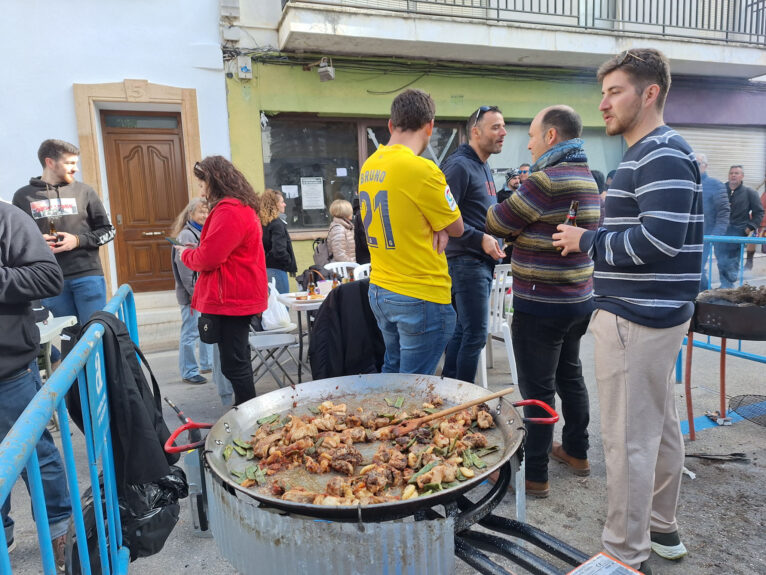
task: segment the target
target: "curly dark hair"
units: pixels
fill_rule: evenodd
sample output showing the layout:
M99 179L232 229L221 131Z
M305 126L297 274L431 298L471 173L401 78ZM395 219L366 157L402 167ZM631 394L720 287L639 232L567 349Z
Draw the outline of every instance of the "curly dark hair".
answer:
M430 95L420 90L414 89L408 89L397 95L392 104L390 118L394 127L403 131L416 131L433 120L435 115L435 105L433 100Z
M194 175L199 179L206 182L208 186L207 199L210 210L221 200L226 197L235 198L243 204L252 207L258 214L260 210L260 198L256 193L243 174L228 160L222 156L209 156L194 165Z

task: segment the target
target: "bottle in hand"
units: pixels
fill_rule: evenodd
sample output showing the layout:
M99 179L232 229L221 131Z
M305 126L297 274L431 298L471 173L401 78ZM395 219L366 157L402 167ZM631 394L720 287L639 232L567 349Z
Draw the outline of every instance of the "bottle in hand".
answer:
M577 223L576 219L579 206L579 200L573 200L570 205L569 210L563 224L572 226L577 227ZM560 247L556 247L557 251L561 251L563 249Z

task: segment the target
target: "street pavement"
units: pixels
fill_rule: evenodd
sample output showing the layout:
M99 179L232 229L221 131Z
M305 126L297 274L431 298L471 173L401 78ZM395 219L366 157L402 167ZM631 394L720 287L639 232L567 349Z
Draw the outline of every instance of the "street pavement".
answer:
M696 443L687 441L687 453L718 453L745 452L752 459L749 464L711 463L689 458L686 466L697 473L697 479L684 478L679 518L681 533L691 554L680 563L670 563L654 556L650 560L655 573L681 574L692 573L764 573L766 546L766 511L763 500L763 488L766 483L766 429L747 421L740 421L731 426L699 430ZM605 469L599 431L600 420L594 374L592 337L589 332L582 340L581 359L591 399L591 449L589 453L592 470L590 478L578 478L568 474L563 466L551 462L551 497L545 500L527 499L528 521L590 554L600 551L599 539L605 513ZM184 573L231 574L236 572L221 555L213 538L200 536L193 530L188 501L183 500L180 520L160 554L133 562L130 571L147 575L167 575ZM147 358L158 380L163 397L168 397L196 421L215 422L226 412L219 399L214 384L191 385L182 382L178 370L178 352L151 353ZM15 574L36 574L41 572L36 536L29 509L29 499L21 481L12 491L17 547L10 555ZM718 353L695 349L692 379L695 417L718 408ZM726 367L727 395L766 394L763 364L729 356ZM512 383L503 346L498 342L494 346L495 367L489 370L490 391L501 389ZM85 450L80 432L75 427L73 436L80 478L86 477ZM514 517L514 499L511 493L495 512L507 517ZM766 276L766 258L759 258L751 282L761 284ZM676 385L677 406L682 420L686 419L684 385ZM743 342L742 349L766 356L766 342ZM257 394L264 394L278 387L269 375L258 383ZM174 412L163 402L165 419L171 430L180 424ZM464 575L474 571L457 559L457 573ZM524 572L519 568L501 560L512 572ZM549 560L564 570L564 565L548 556ZM560 439L560 423L556 428L556 437ZM521 399L517 390L510 399Z

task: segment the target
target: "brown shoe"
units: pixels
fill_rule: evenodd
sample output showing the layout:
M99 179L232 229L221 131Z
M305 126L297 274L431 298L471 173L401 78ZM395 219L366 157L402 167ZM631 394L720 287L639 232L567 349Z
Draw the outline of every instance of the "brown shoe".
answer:
M550 493L550 485L548 481L544 482L538 482L527 480L525 480L525 491L527 495L537 498L547 498Z
M549 455L553 459L565 464L569 467L573 474L580 476L588 476L590 473L590 468L588 459L578 459L567 454L564 450L561 444L557 442L553 442L552 450Z
M66 557L66 534L64 534L52 540L53 551L56 566L58 573L65 573Z

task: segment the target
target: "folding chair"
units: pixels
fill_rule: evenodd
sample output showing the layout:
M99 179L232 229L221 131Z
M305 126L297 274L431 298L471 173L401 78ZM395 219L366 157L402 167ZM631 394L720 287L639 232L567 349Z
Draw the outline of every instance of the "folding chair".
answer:
M267 373L271 374L275 381L280 387L284 387L288 383L295 386L295 381L284 367L291 361L297 366L300 361L289 348L298 345L297 334L286 332L293 331L296 327L295 323L281 328L265 331L256 331L251 328L249 339L254 378L254 386ZM286 353L288 357L283 362L282 358ZM309 367L304 364L304 368L308 371Z
M356 267L352 269L353 277L354 281L366 278L370 276L371 266L369 262L365 264L361 264Z
M340 276L340 278L351 278L351 272L349 272L360 265L355 262L330 262L323 267L330 272L334 272Z

